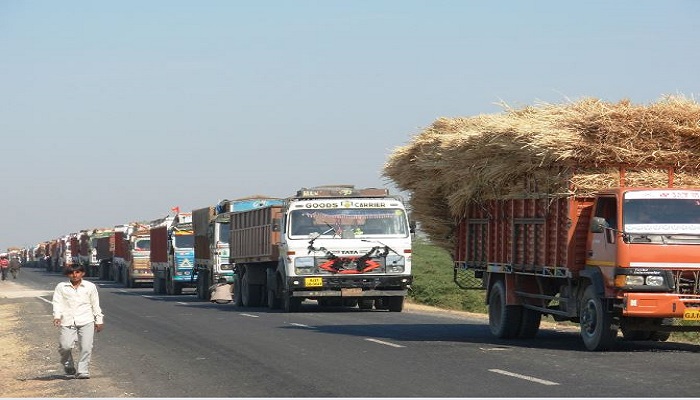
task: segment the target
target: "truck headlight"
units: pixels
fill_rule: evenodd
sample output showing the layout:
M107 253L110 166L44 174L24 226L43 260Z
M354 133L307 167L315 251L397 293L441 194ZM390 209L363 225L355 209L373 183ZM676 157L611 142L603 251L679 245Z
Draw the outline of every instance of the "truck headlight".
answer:
M404 271L405 267L405 257L397 255L391 254L393 255L387 255L386 260L386 271L393 273L400 273Z
M299 275L312 274L314 269L314 257L297 257L294 261L295 274Z
M628 275L626 276L625 277L625 285L631 286L635 286L644 285L645 278L644 276L634 275Z
M663 286L664 284L664 278L663 276L655 275L651 275L646 277L646 285L651 286Z

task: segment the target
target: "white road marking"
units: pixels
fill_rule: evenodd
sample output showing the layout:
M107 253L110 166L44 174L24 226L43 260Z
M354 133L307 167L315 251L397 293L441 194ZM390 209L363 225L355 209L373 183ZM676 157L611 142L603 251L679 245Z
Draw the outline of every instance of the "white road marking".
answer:
M50 304L52 304L52 301L50 300L45 299L42 297L38 296L35 298L37 298L41 300Z
M538 383L545 385L559 385L559 383L542 379L537 378L530 376L515 373L506 371L499 369L489 369L490 373L491 372L526 380L533 382Z
M260 317L258 315L243 313L238 314L240 315L250 317L256 318Z
M291 323L289 324L294 326L306 328L312 328L309 326L304 324L296 323Z
M123 289L120 289L116 291L119 291L117 292L125 293L129 293L129 292Z
M177 304L185 305L189 305L189 303L185 302L177 302Z
M378 339L368 338L364 339L371 342L372 342L389 346L398 348L402 348L406 346L384 341Z

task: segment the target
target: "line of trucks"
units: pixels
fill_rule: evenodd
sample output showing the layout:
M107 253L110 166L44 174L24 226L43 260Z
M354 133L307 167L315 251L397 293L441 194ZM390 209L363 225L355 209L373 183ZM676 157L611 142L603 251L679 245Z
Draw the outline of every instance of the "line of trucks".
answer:
M67 265L80 264L85 265L88 276L118 282L127 287L152 286L154 294L179 295L186 289L205 301L209 299L209 288L222 278L234 285L234 297L237 304L247 307L265 306L290 312L298 312L304 299L316 300L320 305L383 309L396 312L402 311L405 297L412 283L411 263L413 230L403 200L383 188L357 188L351 185L330 185L300 189L294 195L284 199L261 196L221 201L214 205L186 212L180 212L150 221L135 222L102 229L86 230L40 244L27 253L27 261L39 263L48 270L58 272Z

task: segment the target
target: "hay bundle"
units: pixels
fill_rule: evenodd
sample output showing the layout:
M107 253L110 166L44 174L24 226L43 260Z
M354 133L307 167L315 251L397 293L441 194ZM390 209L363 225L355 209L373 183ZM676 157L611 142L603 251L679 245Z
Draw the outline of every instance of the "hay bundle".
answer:
M504 113L463 118L440 118L404 146L395 149L385 165L383 175L391 180L401 189L411 193L410 206L423 229L435 243L451 249L455 221L462 216L469 202L492 198L536 196L562 196L591 193L604 188L616 187L620 184L619 165L626 165L625 182L627 186L643 186L662 187L668 185L668 168L675 169L674 187L700 187L700 106L693 100L680 96L667 96L650 105L636 105L626 100L612 103L590 98L558 105L543 103L519 109L505 108Z

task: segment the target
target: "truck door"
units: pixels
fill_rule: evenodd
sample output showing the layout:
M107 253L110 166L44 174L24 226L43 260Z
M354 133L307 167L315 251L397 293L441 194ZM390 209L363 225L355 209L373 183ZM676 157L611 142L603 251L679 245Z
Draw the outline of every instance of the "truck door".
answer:
M617 200L615 196L602 196L597 199L593 212L593 217L600 217L605 219L609 228L600 233L591 233L587 264L601 267L602 271L615 269L617 257L617 246L618 234L617 236L618 223Z

